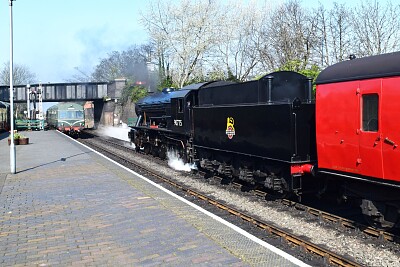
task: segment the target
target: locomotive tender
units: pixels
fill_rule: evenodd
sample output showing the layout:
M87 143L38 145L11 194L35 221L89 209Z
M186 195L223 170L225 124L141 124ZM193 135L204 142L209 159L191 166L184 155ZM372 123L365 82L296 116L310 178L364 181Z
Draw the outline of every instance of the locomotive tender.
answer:
M145 97L136 103L137 123L129 133L130 140L135 143L137 149L165 158L167 149L178 150L183 159L213 173L262 185L277 192L294 194L300 197L305 192L323 193L329 188L334 189L342 199L351 200L359 205L363 213L377 226L393 227L400 222L400 171L395 165L400 162L400 128L396 119L400 114L399 102L400 95L395 85L400 83L400 52L345 61L329 67L321 72L317 79L316 100L312 96L312 80L295 72L282 71L269 74L256 81L240 83L224 82L211 82L188 85L180 90L166 89L159 93Z

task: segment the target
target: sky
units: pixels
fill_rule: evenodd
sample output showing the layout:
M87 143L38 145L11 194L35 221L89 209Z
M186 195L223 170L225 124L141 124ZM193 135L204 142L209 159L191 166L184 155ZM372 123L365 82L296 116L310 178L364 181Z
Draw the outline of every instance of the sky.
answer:
M107 54L115 50L120 51L126 50L130 45L146 43L148 36L139 22L140 16L140 9L145 9L147 1L133 0L15 0L12 7L13 15L13 50L14 64L21 64L27 66L37 77L38 81L45 83L65 82L74 74L79 73L75 70L76 66L82 71L90 74L101 58L106 58ZM10 61L10 13L9 0L0 0L0 70Z
M112 51L123 51L134 44L139 45L148 42L148 35L140 23L141 13L146 11L149 0L15 0L13 4L13 63L26 66L32 72L36 74L37 81L33 83L56 83L67 82L74 75L79 74L76 68L89 75L96 65ZM4 69L4 64L8 64L10 57L10 13L9 0L0 0L0 69ZM332 1L326 0L304 0L300 2L308 7L318 6L319 1L328 8L332 5ZM345 3L345 0L335 0L339 3Z

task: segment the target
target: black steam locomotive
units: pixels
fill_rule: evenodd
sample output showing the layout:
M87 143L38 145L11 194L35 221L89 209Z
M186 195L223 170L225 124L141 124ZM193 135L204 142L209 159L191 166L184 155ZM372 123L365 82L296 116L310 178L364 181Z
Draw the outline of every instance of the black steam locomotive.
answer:
M281 193L294 193L300 196L303 186L311 179L316 161L315 123L315 104L312 98L312 80L296 72L282 71L269 74L256 81L237 83L222 81L192 84L176 91L168 88L159 93L145 97L136 103L137 123L129 134L130 140L135 143L137 149L144 149L144 152L164 158L169 149L177 151L185 161L195 163L203 169L220 174L226 177L236 178L253 183L258 183Z
M359 205L364 215L378 226L395 227L400 225L400 169L396 167L400 161L400 127L398 123L400 94L398 90L400 79L400 52L386 54L340 62L323 70L316 80L316 101L312 97L311 79L297 73L284 71L269 74L256 81L242 83L216 82L193 84L176 91L167 89L160 93L146 97L137 103L138 122L129 135L136 148L163 158L169 148L179 151L183 159L195 163L203 169L230 178L239 179L264 186L275 191L301 196L306 191L322 194L328 189L333 189L337 198Z

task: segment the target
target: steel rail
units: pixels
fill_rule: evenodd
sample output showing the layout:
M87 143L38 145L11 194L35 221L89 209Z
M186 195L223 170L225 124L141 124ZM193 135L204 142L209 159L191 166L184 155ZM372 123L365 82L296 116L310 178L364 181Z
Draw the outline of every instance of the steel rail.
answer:
M283 204L303 210L309 214L315 216L321 220L337 224L338 225L349 229L353 229L362 232L367 235L373 237L383 240L391 242L400 242L400 236L398 236L380 229L365 225L355 221L317 209L292 200L284 199L280 199ZM107 142L114 146L118 146L123 149L129 151L136 153L133 149L120 144L115 143L111 140L101 139L105 142ZM265 197L268 193L256 189L251 191L253 194L260 197ZM238 183L233 183L233 187L236 187L239 191L243 185ZM98 136L92 133L86 133L93 136ZM222 180L223 178L215 176L215 178Z
M280 240L298 247L301 251L308 252L323 258L326 263L334 264L338 266L344 266L348 267L353 266L361 266L359 263L330 251L320 246L307 241L293 234L268 223L255 218L250 215L229 206L219 201L187 187L183 184L178 183L151 170L113 152L104 147L87 140L80 140L85 144L104 152L132 165L151 176L156 178L163 182L168 184L202 200L207 202L216 207L255 225L256 227L265 231L269 234L279 237Z

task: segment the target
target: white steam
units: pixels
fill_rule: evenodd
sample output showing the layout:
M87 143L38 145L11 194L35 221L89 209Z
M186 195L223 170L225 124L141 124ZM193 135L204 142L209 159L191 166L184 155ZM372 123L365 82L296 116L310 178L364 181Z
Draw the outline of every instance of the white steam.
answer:
M178 157L178 153L177 153L174 151L168 151L167 153L168 161L168 165L172 168L179 171L184 171L189 172L192 170L198 169L197 168L195 164L184 163L183 160Z
M128 125L124 123L122 123L122 125L117 127L107 126L102 126L100 125L97 131L100 135L112 137L118 139L125 141L130 141L128 137L128 133L130 132L130 127L126 126Z
M128 134L132 128L129 127L123 123L122 125L117 127L109 126L100 126L97 130L98 134L111 137L125 141L131 142L129 141ZM167 154L168 161L168 165L175 170L180 171L184 171L189 172L192 170L198 169L197 168L195 164L184 163L182 159L180 159L177 152L175 151L168 151ZM131 145L134 147L134 144Z

